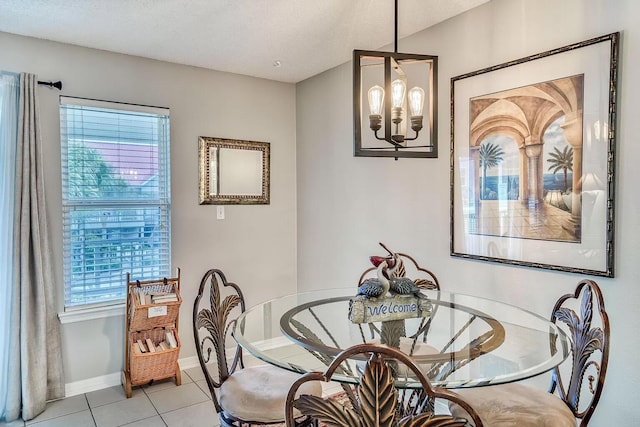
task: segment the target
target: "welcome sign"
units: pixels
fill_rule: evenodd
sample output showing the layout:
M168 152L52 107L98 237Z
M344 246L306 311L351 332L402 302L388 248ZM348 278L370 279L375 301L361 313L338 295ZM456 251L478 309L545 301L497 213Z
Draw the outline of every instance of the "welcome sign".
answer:
M417 298L413 296L399 295L395 295L390 297L376 298L368 298L360 296L355 297L350 300L349 309L349 319L354 323L368 323L382 321L408 319L406 318L428 317L432 309L432 303L426 298Z

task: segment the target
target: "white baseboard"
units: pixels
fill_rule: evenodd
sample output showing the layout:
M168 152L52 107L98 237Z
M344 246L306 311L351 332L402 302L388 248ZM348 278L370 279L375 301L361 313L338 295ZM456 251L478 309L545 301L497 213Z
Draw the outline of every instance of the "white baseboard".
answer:
M190 356L192 357L187 357L179 359L178 362L181 370L189 369L192 368L196 367L200 368L200 366L199 361L197 356Z
M90 392L121 385L122 381L121 379L122 373L121 371L118 372L65 384L65 396L69 397ZM178 361L181 370L189 369L195 367L199 367L199 362L197 356L193 356L180 359Z
M257 341L252 343L253 346L262 351L276 349L274 348L279 348L292 345L292 341L283 336L272 338L267 340ZM245 354L247 353L245 350Z
M65 384L65 396L69 397L94 391L119 385L121 384L121 378L122 372L113 373Z

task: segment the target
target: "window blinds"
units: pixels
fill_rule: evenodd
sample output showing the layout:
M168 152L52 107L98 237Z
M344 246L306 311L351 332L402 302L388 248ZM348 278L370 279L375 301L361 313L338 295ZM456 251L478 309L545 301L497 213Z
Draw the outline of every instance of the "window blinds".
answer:
M63 246L65 293L65 309L122 302L126 297L125 273L130 272L132 278L142 280L170 276L170 185L169 162L169 110L158 108L61 97L60 106L63 216Z

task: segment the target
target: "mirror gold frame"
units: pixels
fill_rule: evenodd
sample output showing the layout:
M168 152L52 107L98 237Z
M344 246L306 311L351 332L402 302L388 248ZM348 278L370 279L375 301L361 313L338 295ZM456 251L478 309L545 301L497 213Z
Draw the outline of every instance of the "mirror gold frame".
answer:
M211 204L215 205L236 204L270 204L270 144L266 142L236 140L201 136L199 140L199 201L201 205Z

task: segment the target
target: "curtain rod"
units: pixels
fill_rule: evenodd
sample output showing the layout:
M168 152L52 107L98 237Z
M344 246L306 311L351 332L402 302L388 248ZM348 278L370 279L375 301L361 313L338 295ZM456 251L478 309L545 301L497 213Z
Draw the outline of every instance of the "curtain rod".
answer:
M58 90L62 90L62 82L60 81L52 82L54 81L38 81L37 83L40 85L45 85L50 87L51 88L57 88Z

